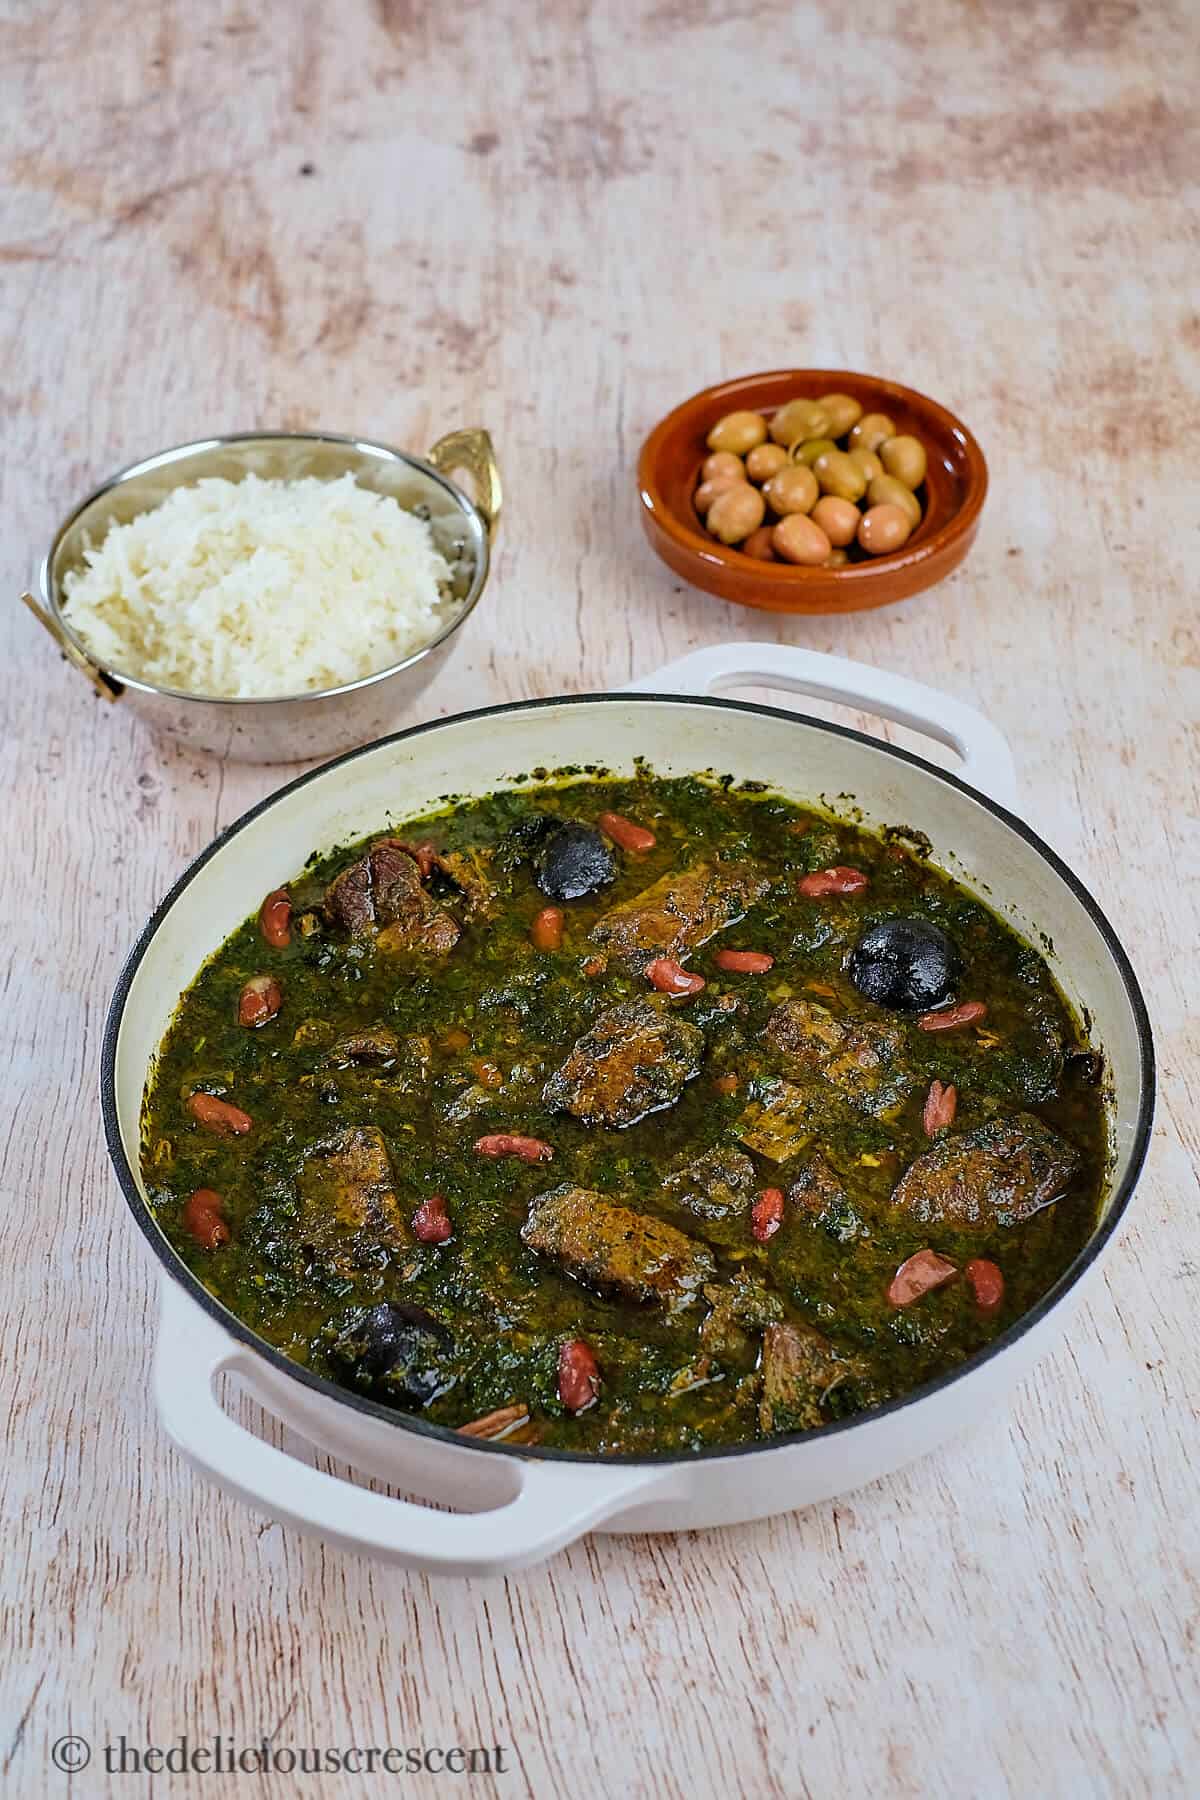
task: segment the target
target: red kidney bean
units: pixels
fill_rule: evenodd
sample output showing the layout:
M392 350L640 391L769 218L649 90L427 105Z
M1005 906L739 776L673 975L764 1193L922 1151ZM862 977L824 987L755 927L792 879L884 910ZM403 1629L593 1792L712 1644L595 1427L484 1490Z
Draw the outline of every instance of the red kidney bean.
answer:
M590 1347L582 1340L574 1340L561 1344L558 1362L558 1392L563 1405L573 1413L582 1412L594 1404L598 1395L601 1380L597 1361Z
M230 1230L223 1216L223 1197L218 1193L206 1187L195 1190L184 1205L182 1219L184 1227L202 1249L214 1250L230 1240Z
M473 1147L477 1153L493 1158L515 1157L533 1164L553 1160L554 1150L550 1144L532 1137L510 1134L493 1134L483 1136L476 1140Z
M761 974L768 972L774 965L775 958L768 953L733 949L719 949L714 956L714 963L721 970L732 973Z
M735 1073L729 1072L715 1078L713 1085L715 1090L724 1095L730 1095L738 1091L739 1079Z
M241 1027L254 1028L271 1021L279 1012L282 1004L282 992L278 982L270 975L259 975L248 980L242 988L239 999L238 1020Z
M934 1080L931 1084L923 1109L923 1127L926 1135L932 1138L939 1131L948 1127L955 1119L957 1104L957 1090L953 1084L944 1085L938 1080Z
M665 957L659 957L647 963L644 970L645 976L658 991L675 995L689 995L701 991L706 985L704 978L684 970L676 960Z
M981 1020L987 1013L987 1004L980 1001L969 1001L941 1009L928 1012L920 1016L916 1022L919 1028L928 1032L950 1031Z
M277 948L287 947L292 939L290 926L292 907L290 897L286 889L278 889L269 894L262 904L259 915L260 931L265 941L271 946Z
M1002 1305L1005 1292L1004 1277L998 1265L987 1259L972 1259L964 1268L964 1275L970 1286L976 1303L980 1310L986 1313L994 1312Z
M250 1116L235 1106L215 1096L202 1091L192 1093L187 1103L188 1108L197 1123L215 1135L226 1137L247 1134L254 1124Z
M896 1307L906 1306L927 1293L943 1286L955 1277L957 1270L955 1264L926 1247L912 1255L897 1269L887 1290L887 1299Z
M438 1244L447 1241L452 1235L453 1227L447 1211L444 1197L436 1193L423 1200L412 1216L411 1224L414 1235L422 1243Z
M401 849L417 862L419 878L423 881L427 881L436 864L438 853L437 848L432 842L426 841L416 844L397 838L379 840Z
M834 895L848 895L860 892L868 886L868 876L855 868L839 865L803 876L798 883L799 892L807 897L818 898Z
M606 959L599 957L588 957L581 966L581 972L583 976L590 979L598 976L604 972L607 966Z
M754 1202L751 1213L751 1230L756 1242L765 1243L777 1232L783 1222L784 1206L784 1192L778 1188L772 1187L762 1190Z
M563 941L564 915L560 908L553 906L546 906L534 917L530 929L530 939L534 947L541 951L552 952L560 949Z
M600 830L610 837L620 847L628 851L643 852L653 849L657 841L654 833L617 813L605 811L599 815L596 822Z

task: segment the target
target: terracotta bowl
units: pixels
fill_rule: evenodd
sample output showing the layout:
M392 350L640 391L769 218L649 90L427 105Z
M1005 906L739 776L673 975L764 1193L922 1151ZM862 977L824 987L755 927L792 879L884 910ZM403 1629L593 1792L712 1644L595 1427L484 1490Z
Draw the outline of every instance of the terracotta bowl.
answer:
M848 370L776 370L735 379L701 391L668 414L652 431L640 451L638 474L644 531L657 554L683 579L726 600L759 609L793 613L834 613L866 609L902 600L940 581L963 561L975 538L988 485L987 464L976 439L952 413L919 392L893 382ZM769 413L791 398L815 398L830 392L848 392L869 412L887 412L901 433L916 435L927 449L928 473L920 496L925 514L918 529L898 552L829 569L759 561L708 536L693 503L708 432L721 415L742 408Z

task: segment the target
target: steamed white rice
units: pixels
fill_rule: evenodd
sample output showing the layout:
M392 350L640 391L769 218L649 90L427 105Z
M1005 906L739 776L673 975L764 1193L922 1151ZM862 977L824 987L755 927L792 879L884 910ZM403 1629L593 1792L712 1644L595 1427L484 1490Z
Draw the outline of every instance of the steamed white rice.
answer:
M86 566L64 579L64 614L96 660L108 669L208 697L268 697L329 688L367 676L403 659L434 637L448 617L450 569L435 546L429 523L404 510L395 499L367 491L348 474L335 481L210 478L174 491L162 504L109 531L100 545L86 549Z

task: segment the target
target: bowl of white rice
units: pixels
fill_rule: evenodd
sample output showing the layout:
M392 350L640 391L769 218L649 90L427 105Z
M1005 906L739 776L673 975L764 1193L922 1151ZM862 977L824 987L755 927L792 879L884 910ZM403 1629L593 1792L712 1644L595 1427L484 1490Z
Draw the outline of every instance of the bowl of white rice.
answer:
M422 459L380 444L333 434L246 433L186 444L121 470L87 497L61 527L40 570L41 597L24 599L100 695L131 707L157 728L196 747L240 760L276 762L310 759L359 744L395 727L442 665L485 585L501 500L499 473L487 432L473 429L451 433ZM449 476L461 469L473 479L473 500Z

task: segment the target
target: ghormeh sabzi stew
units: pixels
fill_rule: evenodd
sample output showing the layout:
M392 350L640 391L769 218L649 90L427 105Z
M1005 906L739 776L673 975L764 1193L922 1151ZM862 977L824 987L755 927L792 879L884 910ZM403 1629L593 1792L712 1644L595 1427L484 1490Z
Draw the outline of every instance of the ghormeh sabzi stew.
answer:
M1045 1293L1078 1252L1094 1223L1106 1148L1098 1068L1040 956L901 836L880 837L728 781L654 778L559 780L455 806L312 862L227 941L184 996L161 1049L144 1106L144 1170L155 1214L188 1265L229 1310L291 1357L366 1396L476 1435L604 1453L688 1450L809 1428L896 1396L968 1357Z

